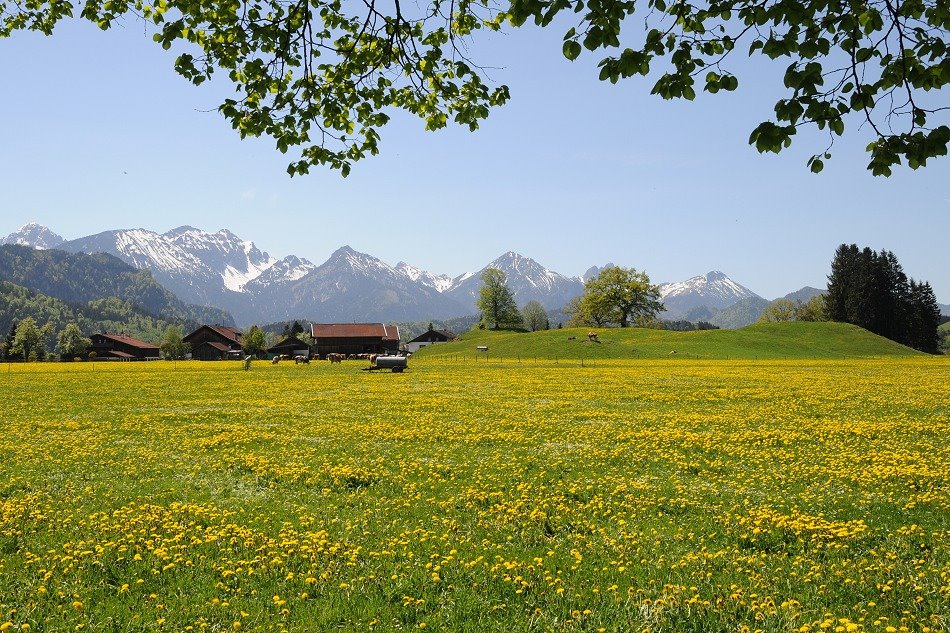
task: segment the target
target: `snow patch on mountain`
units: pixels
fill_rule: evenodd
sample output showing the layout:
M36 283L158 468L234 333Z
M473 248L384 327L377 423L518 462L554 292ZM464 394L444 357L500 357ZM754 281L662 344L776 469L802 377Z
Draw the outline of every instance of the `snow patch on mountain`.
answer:
M126 256L135 267L141 269L152 269L157 268L166 272L176 271L177 272L201 269L205 267L201 260L180 248L170 240L156 233L142 229L115 231L115 246L118 251Z
M215 233L210 233L188 226L183 226L168 232L163 235L184 250L198 258L213 271L221 276L225 289L242 293L245 285L259 276L275 264L277 260L259 249L251 241L243 240L227 229L222 229Z
M317 266L308 260L290 255L273 264L254 279L244 284L242 288L244 292L253 294L264 288L283 286L301 279L315 270Z
M395 268L396 271L402 273L412 281L434 289L438 292L442 293L451 288L454 282L452 278L447 275L437 275L403 262L398 262Z

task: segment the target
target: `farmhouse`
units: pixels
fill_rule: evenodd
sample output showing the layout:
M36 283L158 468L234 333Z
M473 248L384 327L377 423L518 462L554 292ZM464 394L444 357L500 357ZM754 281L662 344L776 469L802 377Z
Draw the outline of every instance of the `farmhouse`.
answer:
M91 345L88 352L94 352L97 359L114 360L157 360L160 356L159 347L150 343L133 338L124 334L99 333L91 336Z
M456 338L455 334L447 330L431 329L426 332L413 339L405 344L406 351L411 352L415 352L424 347L431 345L448 342Z
M285 355L292 357L301 356L310 357L310 348L308 344L302 341L295 336L289 336L266 350L270 357Z
M184 342L190 344L192 359L205 360L224 360L230 358L238 358L242 356L242 333L235 328L218 325L203 325L183 338Z
M399 332L397 326L379 323L319 324L313 323L311 327L312 336L314 340L314 353L320 358L326 358L327 353L335 353L347 355L356 354L373 354L394 353L398 351L399 343Z

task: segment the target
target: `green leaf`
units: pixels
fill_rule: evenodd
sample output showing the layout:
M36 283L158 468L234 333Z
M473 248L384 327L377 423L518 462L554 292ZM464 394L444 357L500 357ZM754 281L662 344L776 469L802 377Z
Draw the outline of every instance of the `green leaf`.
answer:
M563 53L566 58L572 61L576 59L580 55L582 48L579 42L572 40L570 40L563 43Z

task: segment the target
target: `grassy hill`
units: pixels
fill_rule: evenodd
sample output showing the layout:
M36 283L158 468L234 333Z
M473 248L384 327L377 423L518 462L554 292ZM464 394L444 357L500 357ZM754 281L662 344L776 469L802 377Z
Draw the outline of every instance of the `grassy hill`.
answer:
M736 330L713 330L686 332L632 328L624 329L597 329L599 342L588 342L586 328L565 329L525 333L472 330L453 343L425 348L419 352L420 357L460 354L475 355L477 346L488 346L488 357L564 359L685 358L725 359L842 358L915 356L921 353L852 325L836 323L792 322L776 324L757 324Z

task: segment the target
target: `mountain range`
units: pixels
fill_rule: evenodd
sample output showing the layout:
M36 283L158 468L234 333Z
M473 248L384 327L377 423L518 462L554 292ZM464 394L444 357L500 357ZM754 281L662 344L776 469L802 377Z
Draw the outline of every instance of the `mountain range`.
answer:
M149 270L156 281L186 303L228 310L239 326L301 318L329 322L362 321L407 321L449 318L477 313L475 304L481 284L481 272L490 267L502 269L519 305L536 299L550 311L558 311L574 297L583 293L584 283L605 267L592 266L582 277L566 276L548 269L531 258L512 252L506 252L479 270L454 277L428 272L403 261L392 266L376 258L343 245L321 265L291 254L278 260L225 228L213 233L185 225L163 233L142 229L113 230L67 241L44 226L32 223L0 241L43 249L56 249L74 253L107 253L140 270ZM671 319L707 320L725 327L739 327L755 320L768 301L717 270L682 282L662 284L659 291L667 309L661 317Z

